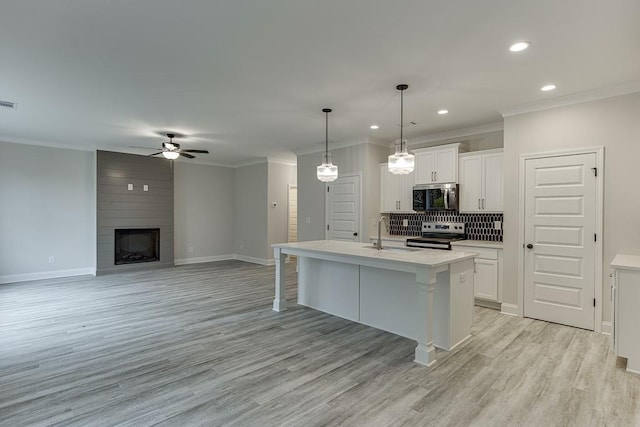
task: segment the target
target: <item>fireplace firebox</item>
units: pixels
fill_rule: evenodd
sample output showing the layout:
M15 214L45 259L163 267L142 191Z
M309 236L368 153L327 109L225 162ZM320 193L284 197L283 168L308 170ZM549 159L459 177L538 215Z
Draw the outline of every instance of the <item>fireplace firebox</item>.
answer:
M160 261L160 241L159 237L160 229L155 227L154 229L115 229L115 243L114 247L115 265Z

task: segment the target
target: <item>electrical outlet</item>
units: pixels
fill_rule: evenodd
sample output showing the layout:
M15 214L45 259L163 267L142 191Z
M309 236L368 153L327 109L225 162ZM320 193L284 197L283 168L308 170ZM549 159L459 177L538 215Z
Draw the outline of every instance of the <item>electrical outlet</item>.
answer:
M188 253L192 253L194 252L194 248L193 246L189 246L188 251L190 252Z
M54 264L55 263L55 259L54 256L49 256L48 261L50 264Z
M133 184L128 184L127 187L128 191L133 191Z
M466 282L466 273L462 272L464 273L460 273L459 277L460 281L460 283L462 283Z
M143 191L147 192L149 188L148 185L143 185Z
M408 227L408 219L403 219L403 224L402 222L403 227Z
M497 230L501 230L502 228L502 221L494 221L494 229Z

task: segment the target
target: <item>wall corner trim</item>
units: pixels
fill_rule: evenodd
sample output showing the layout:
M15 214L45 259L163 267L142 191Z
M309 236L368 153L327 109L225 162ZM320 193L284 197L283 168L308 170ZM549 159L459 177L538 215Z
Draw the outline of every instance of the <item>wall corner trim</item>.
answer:
M518 307L518 305L506 303L502 303L501 310L501 314L512 316L520 317Z

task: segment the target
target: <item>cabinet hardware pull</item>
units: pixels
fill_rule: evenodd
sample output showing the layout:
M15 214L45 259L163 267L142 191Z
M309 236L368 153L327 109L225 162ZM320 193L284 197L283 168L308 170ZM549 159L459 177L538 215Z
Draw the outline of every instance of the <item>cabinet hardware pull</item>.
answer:
M482 202L482 209L485 209L485 200L483 197Z
M478 202L478 208L480 211L481 207L481 200L479 197Z

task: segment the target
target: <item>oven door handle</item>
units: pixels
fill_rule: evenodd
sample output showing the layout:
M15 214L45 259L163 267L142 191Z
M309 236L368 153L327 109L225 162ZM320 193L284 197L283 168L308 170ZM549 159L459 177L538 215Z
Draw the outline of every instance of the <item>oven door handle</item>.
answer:
M449 194L450 190L449 189L445 189L444 194L444 206L447 211L449 208Z

